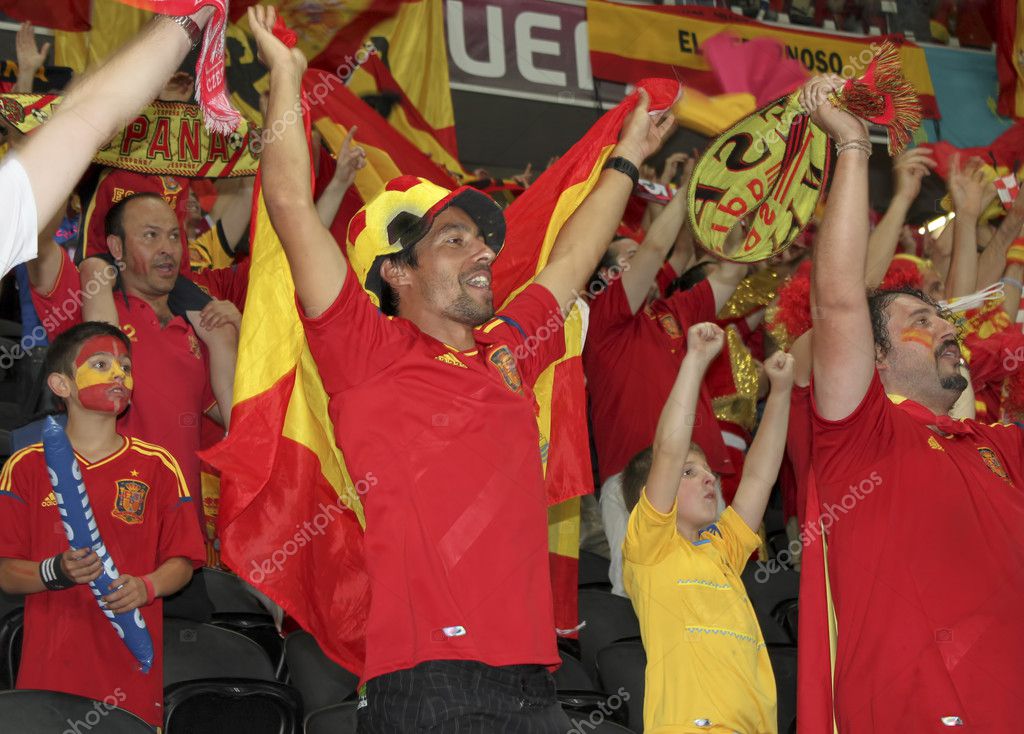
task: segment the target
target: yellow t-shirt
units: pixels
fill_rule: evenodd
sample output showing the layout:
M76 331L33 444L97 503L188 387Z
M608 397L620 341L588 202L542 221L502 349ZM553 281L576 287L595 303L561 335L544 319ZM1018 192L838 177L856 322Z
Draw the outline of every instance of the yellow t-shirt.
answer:
M210 269L230 268L234 262L234 256L228 252L220 223L216 222L211 228L189 243L190 265L193 272L200 272Z
M731 508L727 508L717 523L704 530L695 544L686 540L675 530L676 506L664 515L653 508L644 491L630 517L623 548L625 588L636 611L647 656L644 720L645 734L720 733L777 734L775 683L764 639L739 574L761 540Z

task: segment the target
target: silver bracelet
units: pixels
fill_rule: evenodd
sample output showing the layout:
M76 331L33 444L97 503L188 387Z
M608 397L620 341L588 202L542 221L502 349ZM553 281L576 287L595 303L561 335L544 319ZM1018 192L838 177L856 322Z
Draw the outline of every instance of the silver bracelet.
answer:
M842 153L848 150L854 149L863 151L869 158L872 152L872 146L869 140L863 139L856 139L848 142L836 145L836 150L837 156Z
M1016 289L1024 291L1024 285L1021 281L1008 277L1002 277L999 282L1003 283L1003 284L1015 287Z
M202 31L199 25L189 16L162 16L171 22L179 26L186 35L190 43L192 50L195 50L200 44L202 40Z

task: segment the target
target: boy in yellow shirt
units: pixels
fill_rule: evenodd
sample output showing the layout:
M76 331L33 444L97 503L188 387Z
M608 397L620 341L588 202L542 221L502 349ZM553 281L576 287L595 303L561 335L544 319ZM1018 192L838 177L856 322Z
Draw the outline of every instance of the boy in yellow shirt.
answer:
M709 732L752 734L776 734L776 687L765 643L739 574L759 542L757 532L783 456L793 375L793 358L779 351L764 363L772 388L759 429L747 455L742 478L733 503L718 518L714 477L700 448L690 440L703 373L723 346L723 331L712 323L701 323L688 329L686 355L659 421L653 445L653 460L645 489L631 514L623 549L625 587L638 616L647 657L644 726L646 734Z

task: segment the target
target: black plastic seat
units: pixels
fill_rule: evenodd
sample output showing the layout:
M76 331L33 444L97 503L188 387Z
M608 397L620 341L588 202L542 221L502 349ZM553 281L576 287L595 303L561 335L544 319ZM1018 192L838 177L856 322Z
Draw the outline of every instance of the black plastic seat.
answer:
M302 723L302 698L295 689L282 683L244 678L222 678L184 681L165 687L164 734L300 734Z
M13 690L0 692L0 730L20 734L58 734L69 729L69 724L77 724L81 731L90 730L107 734L152 734L153 730L147 723L132 713L116 707L110 708L92 699L61 692L33 690Z
M276 682L275 670L266 652L255 642L236 632L208 624L168 618L164 620L163 644L164 658L164 684L166 688L180 682L214 678L240 678Z
M349 701L328 706L308 714L304 724L305 734L357 734L357 701Z
M597 655L597 664L601 685L606 690L618 692L623 691L629 694L629 699L625 704L628 726L635 731L639 732L643 731L643 706L645 687L646 654L641 641L634 639L614 643L600 650Z
M596 661L596 656L599 650L618 640L640 636L639 624L629 599L604 591L582 588L579 592L579 618L585 625L579 630L579 639L581 647L581 660L589 676L594 680L598 680Z
M300 692L306 711L317 711L343 702L355 695L358 682L358 676L346 670L325 655L313 636L304 630L291 633L286 639L284 646L284 655L290 677L290 683Z

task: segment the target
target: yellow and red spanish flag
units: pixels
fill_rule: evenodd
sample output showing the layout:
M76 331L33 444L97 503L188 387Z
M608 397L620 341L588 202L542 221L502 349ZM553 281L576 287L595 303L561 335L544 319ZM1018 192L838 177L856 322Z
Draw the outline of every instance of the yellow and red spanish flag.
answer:
M564 357L543 372L534 388L540 410L539 425L541 435L549 438L549 449L545 461L545 477L549 500L549 546L557 628L568 631L577 626L578 553L579 549L579 496L594 491L586 418L586 401L581 355L586 326L585 306L575 305L566 320ZM552 247L563 225L592 190L628 116L637 103L635 92L601 118L581 139L506 209L507 229L506 244L492 267L495 304L504 304L536 277L547 263ZM638 84L650 93L652 113L670 108L678 99L679 84L668 80L644 80Z
M308 69L303 81L305 96L309 104L312 123L333 155L337 156L348 132L353 126L357 127L354 143L366 150L366 166L357 173L354 185L347 194L331 229L338 242L344 242L348 222L355 213L381 191L387 182L402 175L415 175L452 190L458 185L447 173L377 114L375 110L361 100L334 75L319 69ZM321 170L318 179L322 181L330 179L330 172Z
M721 84L704 52L706 42L717 34L728 33L744 41L772 39L783 47L787 56L796 60L812 73L835 73L849 77L859 76L872 58L873 50L887 40L898 47L900 65L919 97L925 117L938 119L939 111L923 48L899 36L853 37L767 25L722 8L623 4L606 0L586 0L591 65L595 78L630 83L642 77L659 76L678 79L687 86L709 95L715 95ZM759 70L762 85L770 86L776 68L763 66ZM784 91L768 100L783 96Z
M402 4L393 15L369 29L360 48L376 49L360 62L349 80L349 86L356 95L363 98L377 98L386 104L393 102L387 118L391 125L439 165L443 166L464 183L469 177L459 164L455 133L455 121L450 89L443 9L441 0L413 0Z
M357 674L363 666L365 621L368 612L369 586L364 560L362 537L364 520L361 503L336 443L326 395L296 311L294 286L283 248L268 218L258 179L252 230L250 281L239 341L230 436L203 456L222 473L218 524L224 563L286 610L303 628L313 634L329 657Z

